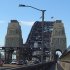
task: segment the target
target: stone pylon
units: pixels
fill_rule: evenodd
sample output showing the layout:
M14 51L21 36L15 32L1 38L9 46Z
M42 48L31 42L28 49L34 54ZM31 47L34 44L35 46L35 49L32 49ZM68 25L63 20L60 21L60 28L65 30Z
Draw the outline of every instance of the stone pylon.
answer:
M56 51L60 51L62 53L65 51L66 47L66 38L64 26L61 20L56 20L53 25L53 29L51 37L51 47L52 57Z
M12 59L12 54L15 49L16 53L16 56L17 60L21 59L20 55L22 53L22 52L21 50L20 47L23 47L23 41L22 37L21 26L20 26L18 21L16 20L10 20L12 21L8 24L7 33L5 39L5 59L7 62L7 63L11 61ZM20 52L21 51L21 52L20 54Z

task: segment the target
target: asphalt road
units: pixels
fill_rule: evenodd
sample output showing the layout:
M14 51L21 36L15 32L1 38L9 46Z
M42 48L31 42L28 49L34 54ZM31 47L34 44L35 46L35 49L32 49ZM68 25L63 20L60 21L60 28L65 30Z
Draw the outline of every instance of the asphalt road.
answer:
M2 64L4 65L0 67L0 70L10 70L14 68L21 67L23 65L19 65L11 64Z
M26 65L22 66L24 65L16 65L10 64L6 64L4 65L2 66L4 67L0 67L0 70L12 70L12 69L24 67ZM61 67L60 63L52 63L48 69L45 70L65 70Z

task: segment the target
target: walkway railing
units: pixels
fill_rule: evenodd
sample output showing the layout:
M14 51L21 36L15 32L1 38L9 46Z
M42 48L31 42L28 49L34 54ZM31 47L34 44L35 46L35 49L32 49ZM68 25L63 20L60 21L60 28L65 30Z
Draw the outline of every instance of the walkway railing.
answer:
M63 69L66 70L70 70L70 61L61 61L60 63Z

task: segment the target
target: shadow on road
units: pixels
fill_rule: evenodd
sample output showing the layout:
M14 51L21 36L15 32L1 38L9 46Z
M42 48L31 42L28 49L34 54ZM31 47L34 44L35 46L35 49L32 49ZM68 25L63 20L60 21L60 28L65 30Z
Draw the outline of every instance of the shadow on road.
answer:
M55 63L51 64L51 65L49 70L55 70L56 63Z
M49 70L64 70L59 63L54 63L52 64L51 65Z

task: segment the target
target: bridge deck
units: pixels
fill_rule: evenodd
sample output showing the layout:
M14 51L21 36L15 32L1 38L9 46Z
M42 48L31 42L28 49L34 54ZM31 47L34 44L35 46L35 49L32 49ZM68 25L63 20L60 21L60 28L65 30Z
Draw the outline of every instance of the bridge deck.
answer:
M1 68L0 66L0 70L24 70L22 69L27 70L45 70L49 68L50 68L51 63L42 63L44 64L40 63L39 64L27 65L21 65L9 64L4 64Z
M59 63L51 62L47 62L49 63L42 63L30 65L22 65L10 64L4 64L1 68L0 66L0 70L64 70Z

